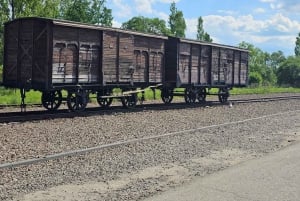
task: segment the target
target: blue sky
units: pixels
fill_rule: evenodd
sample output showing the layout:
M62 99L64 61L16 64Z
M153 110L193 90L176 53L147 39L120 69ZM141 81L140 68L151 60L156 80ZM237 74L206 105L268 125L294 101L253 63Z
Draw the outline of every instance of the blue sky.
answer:
M248 42L265 51L271 53L280 50L284 52L286 56L290 55L294 55L295 40L300 30L300 0L175 0L177 9L182 11L187 24L186 37L192 39L196 38L197 24L197 17L202 16L204 23L204 28L211 36L215 42L235 46L244 41ZM107 0L106 6L112 9L114 18L113 27L120 27L122 23L130 19L135 16L158 17L167 21L168 19L170 3L174 0Z

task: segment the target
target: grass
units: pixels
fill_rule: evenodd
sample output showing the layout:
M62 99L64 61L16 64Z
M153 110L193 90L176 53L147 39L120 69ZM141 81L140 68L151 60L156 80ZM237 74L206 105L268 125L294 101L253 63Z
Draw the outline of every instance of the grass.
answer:
M237 95L242 94L262 94L279 93L300 93L300 88L286 87L275 87L271 86L273 87L258 87L252 88L254 87L240 88L235 88L229 93Z
M244 94L259 94L280 93L300 93L300 88L294 88L290 87L286 88L282 87L258 87L254 88L252 87L249 87L245 88L235 88L229 92L233 95ZM2 88L4 87L0 87L0 104L20 104L21 100L21 98L19 90L7 89ZM41 102L41 92L30 90L32 91L26 92L26 98L25 102L28 104L40 104ZM154 99L154 95L152 90L148 88L145 92L145 98L146 100L150 100ZM160 99L160 94L161 94L160 90L155 90L155 93L156 99ZM216 93L217 93L218 89L211 89L211 92ZM68 94L65 92L63 92L63 96L65 96ZM182 91L184 89L178 89L178 91ZM139 97L141 97L141 94L138 94Z
M18 90L9 89L5 89L2 87L0 87L0 104L20 104L21 102L21 98L20 91ZM41 103L41 92L39 92L31 90L32 91L26 92L26 103L34 104L38 104Z

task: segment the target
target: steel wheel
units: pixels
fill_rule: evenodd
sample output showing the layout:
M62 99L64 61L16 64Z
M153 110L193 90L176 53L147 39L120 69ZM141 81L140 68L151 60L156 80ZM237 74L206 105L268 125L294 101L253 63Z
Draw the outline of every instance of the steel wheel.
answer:
M50 111L54 111L58 109L62 102L62 94L60 90L55 90L57 91L46 91L42 93L41 101L43 106L44 107Z
M105 107L106 108L110 106L113 100L112 98L103 98L97 97L97 101L98 103L101 107Z
M190 88L186 88L185 90L185 94L184 99L185 97L185 101L187 104L194 103L195 103L196 99L196 95L197 96L194 89Z
M201 88L198 90L198 94L197 98L200 103L202 103L206 102L206 95L207 97L206 89L205 88Z
M102 107L105 107L106 108L110 106L113 100L113 98L102 98L102 96L109 95L111 94L108 93L98 92L97 95L97 100L98 104Z
M137 100L137 94L131 94L130 96L126 96L121 99L123 107L128 108L134 108L136 106L138 98Z
M84 92L86 91L73 92L69 91L68 94L67 98L67 102L68 108L72 111L82 111L86 108L88 100L88 93Z
M172 102L173 96L172 89L164 88L161 90L161 97L162 101L166 104L168 104Z
M228 101L229 93L228 89L226 88L220 88L219 91L218 95L219 99L219 102L222 103L226 103Z

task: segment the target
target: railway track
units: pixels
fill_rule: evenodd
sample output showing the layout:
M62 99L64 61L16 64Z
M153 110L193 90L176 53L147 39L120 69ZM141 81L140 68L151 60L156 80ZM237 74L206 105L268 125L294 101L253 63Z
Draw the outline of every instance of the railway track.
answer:
M286 96L270 97L255 98L245 99L235 99L229 100L229 102L238 103L248 103L261 102L265 102L278 101L285 100L300 99L300 95L297 95L293 96Z
M182 102L178 103L167 104L161 103L153 103L138 105L134 108L130 109L125 109L120 106L115 106L108 108L91 107L82 112L71 112L67 109L63 109L53 112L42 110L33 111L25 112L12 112L0 113L0 123L22 122L43 120L50 119L69 118L89 116L109 114L120 112L136 112L146 110L160 110L181 109L210 106L215 106L227 104L231 105L238 104L265 102L279 101L300 99L300 95L295 95L291 96L287 96L267 97L258 98L238 99L230 99L227 103L221 104L217 101L208 101L201 104L197 103L193 104L187 104ZM13 107L11 104L9 107Z
M21 166L28 166L34 164L62 158L67 157L84 154L110 148L131 144L142 142L150 140L178 135L182 135L193 132L198 131L221 127L249 122L262 119L278 116L286 114L296 113L300 111L300 110L292 110L294 111L289 111L260 116L258 117L250 118L238 121L228 122L206 126L185 130L149 136L145 137L122 140L107 144L104 144L87 148L68 151L49 155L46 155L41 157L22 160L6 163L0 164L0 170L11 168L15 168Z

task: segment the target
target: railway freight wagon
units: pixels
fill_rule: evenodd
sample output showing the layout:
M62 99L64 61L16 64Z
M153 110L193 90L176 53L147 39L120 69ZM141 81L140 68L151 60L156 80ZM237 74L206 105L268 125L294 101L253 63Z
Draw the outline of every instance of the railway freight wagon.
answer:
M162 91L162 100L167 103L172 101L173 96L184 96L186 102L191 103L196 101L203 102L208 94L218 95L220 102L226 102L229 96L229 90L234 87L245 87L248 83L248 52L247 50L234 47L200 41L170 37L166 43L165 56L166 58L164 84ZM212 88L219 88L219 92L213 94L208 91ZM175 91L178 87L183 88L185 91Z
M109 106L113 98L117 98L121 99L124 106L134 106L137 100L136 89L141 88L158 85L162 83L162 75L164 63L165 42L167 37L145 34L116 29L59 20L40 18L21 18L5 23L4 44L4 64L3 85L7 87L20 89L22 98L21 108L25 108L25 92L32 89L37 90L42 92L42 103L44 107L50 110L55 110L60 106L62 101L65 99L70 110L82 110L86 107L90 93L96 93L98 103L102 106ZM120 88L123 93L117 96L112 94L113 88ZM63 97L62 90L67 90L67 98Z

